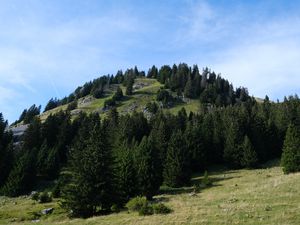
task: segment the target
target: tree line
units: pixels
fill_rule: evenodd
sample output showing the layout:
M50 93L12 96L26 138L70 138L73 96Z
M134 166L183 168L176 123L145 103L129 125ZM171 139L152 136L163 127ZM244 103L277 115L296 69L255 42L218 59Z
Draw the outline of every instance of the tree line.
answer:
M136 65L134 68L128 69L124 72L120 70L114 75L104 75L92 81L87 82L82 86L77 87L74 92L60 100L56 98L51 98L46 105L44 111L48 111L62 105L68 104L88 95L92 95L96 98L104 97L105 93L112 84L123 84L126 88L126 95L133 95L133 89L134 79L138 77L144 77L156 79L163 84L165 89L169 89L173 92L177 92L177 96L182 96L193 99L198 99L203 103L207 103L219 106L225 106L247 101L250 97L246 88L240 87L234 90L233 85L229 83L229 81L207 68L204 68L201 73L197 65L190 67L185 63L181 63L177 65L175 64L171 67L168 65L164 65L159 69L155 66L150 67L146 75L145 71L139 71ZM109 101L108 105L114 105L114 101Z
M1 170L0 179L0 192L5 195L16 196L29 193L40 179L57 180L56 190L62 198L62 206L73 211L71 215L86 217L101 213L108 213L112 204L124 205L130 198L141 195L150 199L159 192L160 186L164 184L174 188L189 185L192 173L198 171L203 171L213 164L221 163L233 168L255 168L261 163L274 158L282 157L282 163L285 173L300 171L299 147L300 139L300 99L296 96L291 96L280 103L273 103L266 97L263 103L258 103L251 98L241 104L237 104L225 107L206 107L205 103L198 113L187 114L184 108L175 115L157 110L150 118L146 119L143 113L136 112L120 116L115 107L109 111L107 117L101 120L98 114L81 114L72 121L69 111L61 112L49 116L43 124L35 116L24 135L22 145L18 151L14 150L11 133L5 130L7 123L0 113L0 166Z

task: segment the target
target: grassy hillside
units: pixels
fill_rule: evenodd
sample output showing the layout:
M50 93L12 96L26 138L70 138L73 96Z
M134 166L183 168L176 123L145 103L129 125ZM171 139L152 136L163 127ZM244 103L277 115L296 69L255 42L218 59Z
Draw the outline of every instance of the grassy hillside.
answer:
M60 209L57 198L53 203L41 204L35 202L27 197L11 198L0 197L0 224L32 224L32 220L39 211L46 208L54 207L54 213L48 216L42 216L37 224L74 224L78 225L87 224L91 225L96 224L107 224L111 225L130 224L154 224L219 224L251 224L255 225L260 224L300 224L300 216L299 212L300 208L300 173L288 175L284 175L281 168L275 165L269 168L252 170L232 170L214 169L209 172L210 176L214 181L214 186L203 190L195 196L189 196L193 189L189 187L178 189L165 189L161 195L155 197L156 200L162 201L173 209L173 213L166 215L157 215L141 217L134 213L129 213L125 211L115 214L90 218L85 220L81 219L76 219L70 220L62 209ZM195 175L193 181L195 183L200 181L203 177Z
M125 96L123 100L117 104L117 110L122 114L130 113L134 110L138 111L138 112L142 111L148 102L155 101L157 92L163 85L154 79L142 78L137 78L134 85L140 87L138 88L134 90L134 94L130 96ZM79 102L77 111L81 111L89 113L93 112L97 112L103 116L107 113L102 111L104 104L105 100L111 98L116 90L117 85L111 85L111 86L103 98L96 99L91 96L87 96L83 98L79 99L78 103ZM177 113L184 106L188 113L191 111L196 112L199 110L199 100L189 100L186 102L178 103L167 109L164 109L164 111L169 111L172 113ZM61 110L66 110L67 106L68 105L64 105L48 111L40 115L41 120L43 121L51 114L59 112ZM125 88L121 84L120 86L122 89L125 95ZM141 87L139 84L143 84Z

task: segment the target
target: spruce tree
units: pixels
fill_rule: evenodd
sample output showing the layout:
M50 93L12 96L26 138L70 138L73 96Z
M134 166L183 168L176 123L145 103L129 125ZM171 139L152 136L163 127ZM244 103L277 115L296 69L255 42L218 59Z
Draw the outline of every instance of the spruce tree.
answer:
M168 148L167 153L164 172L164 181L168 186L173 187L179 187L190 183L191 176L190 169L190 159L186 145L186 141L181 131L175 131L171 137Z
M134 162L134 153L136 146L134 143L131 147L126 143L128 142L122 141L116 148L115 146L114 152L116 156L116 175L117 181L118 191L120 195L122 203L126 203L128 200L136 195L138 189L137 182L136 183L137 177Z
M115 182L113 168L113 160L110 147L107 140L107 134L101 127L99 122L94 122L94 127L90 135L90 137L85 144L79 143L78 147L75 146L72 150L69 168L70 180L69 184L65 188L63 192L63 207L72 210L72 216L79 217L88 217L94 215L99 212L108 212L115 201L114 190L114 186ZM82 142L87 136L83 135L79 141ZM85 145L84 149L80 148Z
M184 91L185 97L190 98L194 98L195 96L195 91L193 81L191 77L191 74L188 78L188 80L185 86Z
M241 161L241 165L248 168L253 168L257 165L258 161L257 155L255 150L254 149L252 144L248 136L246 135L244 138L243 144L242 146L243 152L243 156Z
M126 95L132 95L133 94L133 90L134 78L131 76L129 76L127 81L126 88Z
M292 124L290 124L286 133L286 134L283 147L283 151L281 160L281 164L283 168L284 173L288 174L288 173L300 171L300 135L299 128Z
M9 175L5 184L0 191L0 193L8 196L15 197L23 194L27 194L31 191L34 184L35 184L36 178L36 164L35 166L36 159L37 149L31 149L31 151L26 152L17 160L12 169Z
M228 128L226 137L225 141L224 152L224 156L223 154L224 159L228 165L234 168L239 168L241 165L241 159L242 157L240 132L238 125L235 121L232 121Z
M136 168L137 172L138 182L140 193L148 199L152 199L152 198L158 191L161 184L161 179L160 177L161 171L159 171L160 165L159 161L159 157L157 149L155 148L155 144L151 137L148 139L145 135L137 149L135 160Z

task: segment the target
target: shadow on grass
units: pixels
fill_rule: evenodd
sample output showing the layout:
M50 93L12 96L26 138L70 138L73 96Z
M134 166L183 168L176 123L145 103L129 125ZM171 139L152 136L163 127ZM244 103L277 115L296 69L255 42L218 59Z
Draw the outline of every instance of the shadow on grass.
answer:
M229 175L237 172L230 170L219 169L221 170L211 171L209 174L209 179L211 183L211 185L205 185L203 174L203 172L194 174L191 180L191 182L190 186L174 188L166 186L162 186L160 189L160 194L166 194L170 195L185 194L191 193L195 191L195 187L199 187L201 191L205 189L208 189L213 187L222 186L220 183L221 181L228 180L235 178L239 178L241 176L237 176Z

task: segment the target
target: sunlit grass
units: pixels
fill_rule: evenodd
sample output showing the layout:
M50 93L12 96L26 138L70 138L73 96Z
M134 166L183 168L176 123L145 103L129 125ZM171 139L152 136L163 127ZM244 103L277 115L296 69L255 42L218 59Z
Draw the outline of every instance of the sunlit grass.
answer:
M254 224L300 224L300 216L299 212L300 208L300 173L284 175L280 166L276 166L271 168L251 170L231 170L215 169L209 172L209 176L214 181L213 186L202 190L195 196L189 196L194 187L179 188L175 190L164 188L162 194L154 197L173 209L173 213L166 215L157 215L141 217L134 213L129 213L125 211L115 214L90 218L85 220L81 219L69 219L64 211L60 209L56 199L55 203L39 204L27 198L19 198L11 199L2 197L0 201L0 224L32 224L31 219L32 212L39 212L42 208L54 207L53 215L41 217L41 222L36 224L73 224L77 225L86 224L92 225L95 224L143 224L167 224ZM203 176L194 176L193 182L199 182Z

